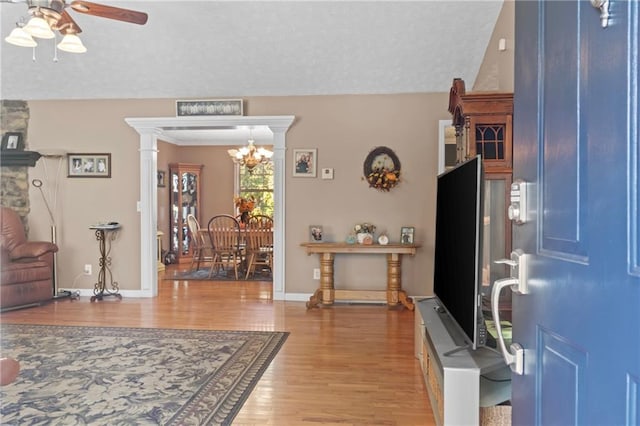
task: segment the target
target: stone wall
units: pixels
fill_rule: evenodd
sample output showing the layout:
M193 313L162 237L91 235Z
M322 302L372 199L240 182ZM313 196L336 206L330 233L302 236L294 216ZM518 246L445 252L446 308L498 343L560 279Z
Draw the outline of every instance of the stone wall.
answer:
M20 215L28 231L27 216L30 210L28 181L29 177L29 168L25 166L2 166L0 169L0 205L14 209ZM29 120L29 109L26 101L6 100L0 101L0 134L4 135L7 132L18 132L22 133L25 144L25 149L28 149L28 139L27 135Z

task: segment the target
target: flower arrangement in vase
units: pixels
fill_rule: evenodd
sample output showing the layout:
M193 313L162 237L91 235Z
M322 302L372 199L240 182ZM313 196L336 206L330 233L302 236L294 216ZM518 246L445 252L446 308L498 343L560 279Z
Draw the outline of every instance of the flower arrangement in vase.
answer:
M353 229L356 235L357 243L366 245L373 244L373 240L375 229L376 231L376 226L370 223L366 222L364 223L360 223L355 225Z
M255 207L256 201L253 196L246 198L238 196L234 196L234 204L240 214L240 222L245 224L248 223L249 217L251 213Z

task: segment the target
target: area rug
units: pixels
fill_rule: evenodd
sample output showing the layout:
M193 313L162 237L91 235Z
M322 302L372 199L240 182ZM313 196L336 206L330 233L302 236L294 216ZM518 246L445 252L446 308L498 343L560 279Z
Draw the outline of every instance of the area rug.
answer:
M165 274L163 278L165 280L174 280L178 279L189 280L201 280L224 281L236 281L234 270L228 271L220 271L213 274L210 279L209 276L210 268L205 268L192 271L176 272L174 275L170 274ZM272 281L272 276L271 271L267 270L262 271L257 271L246 280L250 281ZM238 276L238 280L245 280L244 274L239 272Z
M219 331L27 325L1 324L1 357L11 357L20 361L20 374L15 382L0 389L0 423L11 425L35 424L78 425L229 425L288 336L286 332Z

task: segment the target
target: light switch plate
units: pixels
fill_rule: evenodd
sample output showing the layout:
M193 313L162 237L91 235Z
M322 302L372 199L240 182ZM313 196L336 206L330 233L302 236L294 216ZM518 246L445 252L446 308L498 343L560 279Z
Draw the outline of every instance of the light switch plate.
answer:
M322 169L321 178L324 179L333 179L334 175L334 169L332 168L324 168Z

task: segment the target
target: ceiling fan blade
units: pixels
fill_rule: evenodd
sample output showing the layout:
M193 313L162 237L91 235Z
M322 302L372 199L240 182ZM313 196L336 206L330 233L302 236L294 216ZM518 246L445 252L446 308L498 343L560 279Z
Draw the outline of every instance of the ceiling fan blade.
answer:
M137 11L99 4L81 0L75 0L70 3L70 5L73 9L78 12L101 17L142 25L143 25L147 22L148 16L146 13Z
M61 17L57 22L54 28L59 31L63 34L71 33L78 34L82 32L81 28L78 25L73 19L67 12L66 10L62 10Z

